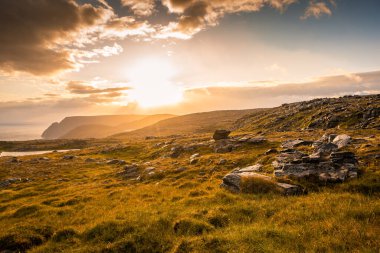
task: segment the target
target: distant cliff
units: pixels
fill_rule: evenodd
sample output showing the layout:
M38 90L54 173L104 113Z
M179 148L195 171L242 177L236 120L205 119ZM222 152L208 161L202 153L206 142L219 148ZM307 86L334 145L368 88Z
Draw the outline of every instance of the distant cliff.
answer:
M50 125L42 134L42 138L47 139L59 139L63 138L70 139L97 138L103 138L116 133L142 128L168 118L174 117L174 115L166 114L159 114L155 115L117 115L95 116L84 116L66 117L60 123L56 122Z

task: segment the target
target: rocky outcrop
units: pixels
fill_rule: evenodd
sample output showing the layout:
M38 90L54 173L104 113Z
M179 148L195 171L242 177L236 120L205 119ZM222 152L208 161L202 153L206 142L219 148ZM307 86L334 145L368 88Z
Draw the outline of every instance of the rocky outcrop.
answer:
M348 129L380 129L380 95L356 96L346 96L338 98L321 98L308 101L285 104L279 107L258 111L243 117L236 122L234 129L238 129L242 131L268 130L275 131L295 131L315 129L329 129L333 128Z
M273 163L274 170L274 175L277 177L287 177L297 179L316 180L322 182L329 182L333 183L346 181L348 179L358 177L358 162L353 152L341 152L339 149L346 147L351 139L349 135L332 135L330 136L324 136L318 141L314 143L315 149L313 154L309 155L293 149L284 150L278 155Z

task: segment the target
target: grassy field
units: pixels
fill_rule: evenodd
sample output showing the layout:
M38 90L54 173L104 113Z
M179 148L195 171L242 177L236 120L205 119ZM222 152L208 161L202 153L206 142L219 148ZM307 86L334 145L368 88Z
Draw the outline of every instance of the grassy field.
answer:
M42 156L20 158L21 162L11 163L9 158L0 158L0 181L11 178L19 178L23 180L0 189L0 251L21 252L27 251L34 252L379 252L380 248L380 199L380 178L379 159L374 158L379 152L380 136L367 137L376 134L375 130L348 132L353 138L366 138L366 144L353 144L350 148L359 156L362 173L359 179L337 185L321 186L308 185L309 191L308 195L286 197L274 194L233 194L219 187L222 177L234 168L261 162L266 173L271 174L273 170L270 165L276 155L263 155L270 148L279 148L282 141L293 138L318 139L323 131L305 132L279 132L266 135L268 142L254 145L244 145L231 153L218 154L208 147L200 147L192 151L185 152L178 158L173 159L165 156L173 145L182 145L210 140L209 134L172 139L164 138L149 140L110 142L104 141L95 143L87 142L84 149L73 153L76 157L72 160L63 160L64 154L43 155L50 160L35 160ZM143 171L146 167L156 167L155 175L142 174L140 180L125 179L122 174L124 166L107 164L106 160L115 158L124 160L128 163L138 163ZM189 165L189 157L195 153L200 153L199 163ZM219 164L220 159L227 159L224 165ZM13 144L13 149L17 149L17 144ZM88 163L87 158L95 159Z

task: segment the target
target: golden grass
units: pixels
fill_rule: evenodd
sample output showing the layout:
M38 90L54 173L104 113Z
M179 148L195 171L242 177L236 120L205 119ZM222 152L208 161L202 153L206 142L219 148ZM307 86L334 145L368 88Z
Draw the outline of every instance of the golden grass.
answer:
M341 185L319 188L303 196L285 197L275 194L233 194L219 187L222 177L234 167L250 165L261 161L269 174L271 158L263 155L269 147L278 147L284 136L298 137L298 133L271 134L268 143L252 146L243 146L234 152L226 154L216 154L206 148L186 153L177 159L163 158L166 151L153 147L160 140L126 143L108 152L99 152L104 148L98 147L76 152L77 158L72 161L61 160L62 154L50 154L51 161L32 163L29 158L21 158L22 162L18 164L9 163L6 158L0 158L0 180L12 177L31 178L30 182L18 183L0 190L0 251L6 249L35 252L378 252L380 248L378 237L380 230L379 171L377 162L370 158L360 161L365 172L361 178ZM115 158L142 164L149 161L157 170L163 170L163 177L147 177L142 181L127 180L116 174L122 170L122 166L84 162L90 156L98 159ZM378 147L357 149L360 155L369 155L378 152ZM200 153L201 157L196 165L189 165L189 158L192 153ZM228 160L226 166L217 164L222 157ZM177 143L195 141L196 139L178 139ZM377 138L370 141L375 147L380 143ZM178 167L186 167L187 171L177 172ZM320 133L315 133L310 139L318 138ZM356 136L367 136L365 132Z

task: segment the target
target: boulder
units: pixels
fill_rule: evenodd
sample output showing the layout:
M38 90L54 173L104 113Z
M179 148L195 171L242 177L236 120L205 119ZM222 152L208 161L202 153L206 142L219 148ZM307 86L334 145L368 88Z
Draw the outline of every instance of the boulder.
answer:
M245 172L237 173L233 172L228 174L223 178L223 182L220 186L232 192L237 193L268 193L270 192L275 193L279 193L285 195L293 195L302 194L303 190L300 186L294 185L289 184L279 183L275 181L271 177L256 173L252 172Z
M346 147L351 141L351 137L345 134L341 134L343 135L339 135L334 138L332 142L333 144L337 145L339 149Z
M230 136L231 131L225 130L216 130L213 135L213 139L215 140L219 140L228 139L229 134Z

